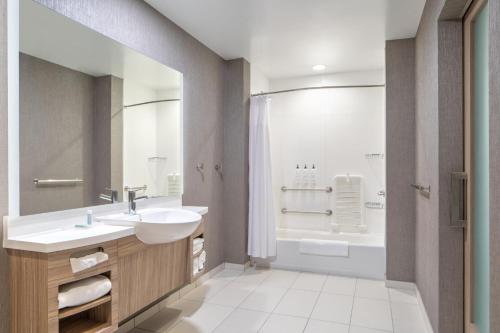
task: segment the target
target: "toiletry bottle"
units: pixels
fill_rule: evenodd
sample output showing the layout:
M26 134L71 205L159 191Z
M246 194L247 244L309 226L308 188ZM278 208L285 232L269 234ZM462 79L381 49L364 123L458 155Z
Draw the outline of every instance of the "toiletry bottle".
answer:
M92 210L87 210L87 226L91 226L93 221L93 214Z
M315 164L314 163L310 172L310 184L312 188L315 188L316 186L316 182L317 170L315 166Z

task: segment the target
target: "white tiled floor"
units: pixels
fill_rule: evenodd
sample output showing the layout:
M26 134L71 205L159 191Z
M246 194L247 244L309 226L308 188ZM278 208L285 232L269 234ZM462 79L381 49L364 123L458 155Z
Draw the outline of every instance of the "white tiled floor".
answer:
M144 321L136 324L136 328L131 333L146 333L150 332L169 333L294 333L425 333L423 317L418 307L415 292L409 290L387 289L383 281L377 281L280 270L249 269L245 272L227 269L220 272L197 288L188 292L180 299Z

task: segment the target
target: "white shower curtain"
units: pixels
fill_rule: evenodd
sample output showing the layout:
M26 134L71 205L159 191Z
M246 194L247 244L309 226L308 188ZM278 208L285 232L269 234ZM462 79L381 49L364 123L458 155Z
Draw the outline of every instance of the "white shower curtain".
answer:
M270 99L265 96L256 96L251 98L250 109L249 150L249 222L248 253L251 257L260 258L267 258L276 256L276 230L274 214L272 183L269 125L269 117Z

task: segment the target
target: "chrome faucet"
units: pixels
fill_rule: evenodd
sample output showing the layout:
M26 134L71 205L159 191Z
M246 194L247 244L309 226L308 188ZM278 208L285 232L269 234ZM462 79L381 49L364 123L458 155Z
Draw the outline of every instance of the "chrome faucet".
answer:
M145 185L141 187L128 187L128 186L124 188L128 193L128 215L136 215L136 200L144 199L149 198L147 197L149 196L145 195L138 197L136 196L138 191L145 191L148 187Z
M102 200L108 201L112 203L114 203L118 201L118 191L114 190L113 190L110 188L105 188L106 191L110 192L110 195L104 194L103 193L99 194L98 198Z

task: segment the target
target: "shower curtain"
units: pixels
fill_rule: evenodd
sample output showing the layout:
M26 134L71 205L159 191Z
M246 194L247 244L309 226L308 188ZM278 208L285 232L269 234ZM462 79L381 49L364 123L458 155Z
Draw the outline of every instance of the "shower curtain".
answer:
M270 99L265 96L253 96L250 102L249 154L249 223L248 246L248 253L251 257L260 258L267 258L276 256L276 230L274 214L272 184L272 177L269 126L269 117Z

